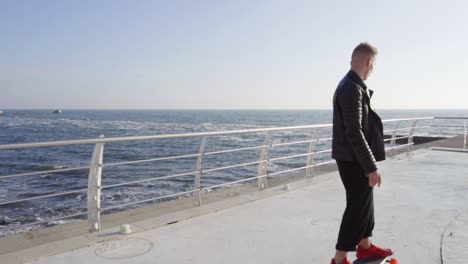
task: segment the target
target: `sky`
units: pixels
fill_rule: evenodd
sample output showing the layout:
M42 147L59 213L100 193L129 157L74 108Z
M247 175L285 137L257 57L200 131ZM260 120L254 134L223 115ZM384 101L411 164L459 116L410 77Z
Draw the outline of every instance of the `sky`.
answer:
M339 81L348 72L352 49L362 41L367 41L380 50L373 73L365 83L374 91L373 104L377 109L468 109L468 1L418 1L404 0L382 1L350 1L240 0L206 1L202 0L136 1L105 0L99 1L45 1L0 0L0 109L309 109L331 109L333 93Z

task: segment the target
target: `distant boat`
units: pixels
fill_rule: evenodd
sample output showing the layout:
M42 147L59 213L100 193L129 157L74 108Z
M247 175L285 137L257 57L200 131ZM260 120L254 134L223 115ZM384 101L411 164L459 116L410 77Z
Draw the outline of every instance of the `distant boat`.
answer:
M3 110L0 110L0 116L4 114Z
M55 110L51 113L57 114L61 114L62 112L62 110L58 109L56 110Z

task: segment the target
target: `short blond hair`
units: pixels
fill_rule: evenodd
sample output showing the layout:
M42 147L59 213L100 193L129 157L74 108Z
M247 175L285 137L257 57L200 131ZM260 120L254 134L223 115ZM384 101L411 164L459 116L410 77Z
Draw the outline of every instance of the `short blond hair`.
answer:
M369 56L373 57L377 55L378 53L378 52L377 48L366 42L363 42L358 45L358 47L357 45L353 51L352 55L352 59L353 59L358 56Z

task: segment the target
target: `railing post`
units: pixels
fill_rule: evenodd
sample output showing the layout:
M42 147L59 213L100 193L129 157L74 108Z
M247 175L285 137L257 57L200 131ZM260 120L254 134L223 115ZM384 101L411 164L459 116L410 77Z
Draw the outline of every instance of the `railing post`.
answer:
M319 136L320 128L316 128L315 131L314 135L312 139L313 141L309 144L307 160L306 177L311 177L315 176L315 164L316 164L315 160L316 156L315 152L316 152L315 148L316 144L319 140Z
M92 169L91 167L89 171L88 182L87 205L88 215L88 228L89 232L95 232L101 230L100 219L100 205L101 185L102 165L103 161L103 157L104 143L96 143L92 157L91 163ZM104 137L102 134L100 137Z
M429 135L430 136L434 135L434 130L433 132L434 126L434 120L437 118L434 118L430 120Z
M193 195L194 206L201 206L201 179L203 172L203 158L205 154L206 137L203 137L201 141L200 147L199 150L199 155L197 161L196 170L197 172L195 178L195 191Z
M395 146L396 148L396 138L395 140L397 131L398 127L399 128L401 121L397 121L396 126L395 124L395 128L392 134L391 141L391 146L393 149L393 155L395 156L397 153Z
M407 155L407 156L411 157L412 155L413 147L412 142L413 144L413 137L415 128L418 121L419 120L414 120L411 128L409 132L408 142Z
M259 163L258 172L258 176L262 177L258 178L258 189L261 190L266 189L268 185L267 184L267 180L269 163L268 158L269 160L269 151L271 144L271 132L267 132L263 145L264 146L261 153L260 160L261 162Z
M467 144L467 131L466 120L464 120L464 148L466 148Z

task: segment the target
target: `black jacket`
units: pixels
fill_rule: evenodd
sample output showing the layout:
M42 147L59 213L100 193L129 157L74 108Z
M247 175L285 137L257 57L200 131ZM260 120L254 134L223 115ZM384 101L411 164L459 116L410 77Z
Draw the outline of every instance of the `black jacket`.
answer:
M369 173L377 170L377 166L376 161L385 160L385 153L383 137L383 126L380 117L374 112L370 106L370 99L373 92L367 89L367 87L361 79L352 69L340 82L334 94L333 101L333 126L332 149L332 157L336 160L345 161L358 162L365 172Z

